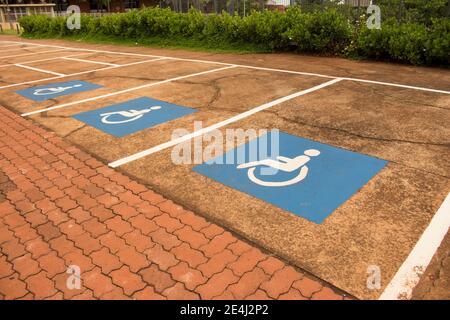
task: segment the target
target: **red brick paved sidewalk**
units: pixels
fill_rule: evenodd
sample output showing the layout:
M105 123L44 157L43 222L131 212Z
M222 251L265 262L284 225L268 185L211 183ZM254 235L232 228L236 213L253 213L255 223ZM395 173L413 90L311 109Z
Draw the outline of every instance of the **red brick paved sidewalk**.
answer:
M342 299L343 297L279 260L240 240L220 227L179 206L106 166L55 135L0 107L0 299L159 299L268 299ZM66 272L69 264L81 267L81 289L68 289L66 283L69 276Z

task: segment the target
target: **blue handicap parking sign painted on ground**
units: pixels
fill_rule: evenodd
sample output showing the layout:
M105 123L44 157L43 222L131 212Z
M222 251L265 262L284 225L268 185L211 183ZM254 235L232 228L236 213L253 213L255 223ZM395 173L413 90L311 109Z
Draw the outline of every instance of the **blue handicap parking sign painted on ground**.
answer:
M92 126L102 131L118 137L122 137L129 134L187 115L197 111L196 109L185 107L154 99L144 97L94 110L81 113L73 116L76 119Z
M99 85L77 80L72 81L62 82L48 84L25 89L16 91L19 94L27 98L31 99L35 101L43 101L51 99L56 97L87 91L93 90L103 87Z
M196 166L193 170L223 184L246 193L319 224L335 210L361 188L386 165L387 161L339 148L280 132L279 137L279 149L278 156L273 156L267 151L268 156L250 162L248 157L249 143L240 146L206 163ZM245 161L237 162L238 153L246 155ZM270 133L265 138L270 142ZM228 163L234 158L234 164ZM269 167L273 171L268 175Z

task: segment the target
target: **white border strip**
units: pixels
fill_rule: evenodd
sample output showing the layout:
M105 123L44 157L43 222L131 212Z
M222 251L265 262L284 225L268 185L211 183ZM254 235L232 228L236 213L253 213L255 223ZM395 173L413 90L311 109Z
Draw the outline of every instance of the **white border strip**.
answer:
M437 93L450 94L450 91L441 90L435 89L425 88L414 86L399 84L393 83L389 83L377 81L361 79L345 78L342 79L346 80L360 82L374 84L403 88L417 90L430 92Z
M18 83L11 84L3 86L0 86L0 90L3 89L23 85L36 83L49 80L53 80L67 77L80 75L92 73L94 72L108 70L123 67L131 66L145 63L163 60L165 60L165 58L156 58L154 59L134 62L127 64L117 66L113 66L84 71L71 74L66 74L68 75L54 77L46 78ZM55 59L58 59L62 57L59 57Z
M176 145L207 133L248 117L259 112L270 108L274 106L285 102L304 95L321 89L334 84L342 80L341 78L337 78L305 90L277 99L254 108L223 121L173 140L167 142L148 149L126 157L113 162L109 163L109 167L115 168L128 163Z
M23 46L21 47L27 46L22 44L16 43L18 44L3 45L0 46L0 49L3 48L15 46ZM0 43L3 44L3 43L4 42Z
M19 64L28 64L38 62L48 61L61 59L63 58L74 57L82 55L89 54L85 52L81 53L78 53L73 55L58 57L48 58L36 60L26 61L21 62L4 64L0 64L0 68L12 67L18 63Z
M224 65L232 65L244 68L249 68L258 70L262 70L295 74L313 76L335 79L341 79L351 81L383 85L406 88L415 90L446 94L450 94L450 91L414 86L405 85L401 84L378 81L367 80L358 78L341 77L321 74L302 72L295 71L283 69L277 69L253 66L226 63L214 61L193 59L178 58L174 57L150 55L134 53L102 50L87 49L81 48L75 48L60 46L39 44L27 42L23 42L7 41L10 43L29 44L37 46L60 48L68 50L75 50L89 52L104 53L124 55L145 57L156 57L182 61L217 64Z
M38 68L33 67L20 64L15 64L15 66L30 70L39 72L44 73L51 74L62 77L63 76L67 76L64 74L55 72Z
M23 47L20 47L12 49L4 50L0 50L0 53L5 53L15 51L24 51L24 49L26 49L29 47L25 46L21 46ZM29 48L32 49L33 47L30 46ZM4 57L2 56L0 56L0 59ZM27 51L25 50L25 51L26 53Z
M166 83L183 79L202 75L220 71L235 68L235 66L229 66L200 72L177 77L168 79L139 86L118 91L110 93L85 99L63 104L26 113L22 114L23 117L32 115L53 110L63 108L74 105L92 101L122 94L154 86L160 85Z
M1 60L8 58L13 58L25 56L40 54L56 52L65 51L67 51L67 49L59 49L57 50L53 50L37 52L30 53L18 55L4 56L0 57L0 61ZM75 48L74 50L76 50Z
M109 63L97 61L82 59L73 58L69 57L63 57L60 59L75 61L88 63L95 64L105 65L112 66L120 66L119 64Z
M432 258L442 242L450 226L450 193L449 193L418 241L391 281L386 287L384 291L379 298L381 300L387 300L410 299L414 288L418 283L422 274L424 273Z

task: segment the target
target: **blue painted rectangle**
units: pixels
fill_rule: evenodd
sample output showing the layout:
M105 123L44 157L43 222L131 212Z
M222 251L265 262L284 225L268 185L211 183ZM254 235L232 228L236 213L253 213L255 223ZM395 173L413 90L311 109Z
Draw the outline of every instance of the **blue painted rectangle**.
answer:
M279 133L279 158L270 155L266 158L262 159L257 156L256 160L267 160L257 165L252 162L247 169L245 164L240 166L237 162L237 154L240 152L245 154L247 163L250 142L240 146L206 163L196 166L192 170L233 188L239 190L318 224L322 223L330 214L361 188L386 165L387 161L299 137L282 132ZM274 175L262 175L261 168L273 168L273 165L281 163L282 167L288 162L293 164L297 160L301 162L310 159L306 164L291 172L278 169ZM234 159L234 164L227 164L226 159ZM271 139L270 132L267 137L262 136L257 139ZM291 185L277 186L277 184L287 184L290 180ZM276 162L267 162L268 158ZM303 180L296 182L301 176ZM294 162L288 161L295 158Z
M103 87L99 85L77 80L55 83L38 86L21 90L15 92L21 95L32 100L40 102L43 101L66 95L83 92L97 89Z
M173 120L198 111L195 109L181 106L158 100L144 97L90 111L85 112L72 116L76 119L92 126L102 131L117 137L121 137Z

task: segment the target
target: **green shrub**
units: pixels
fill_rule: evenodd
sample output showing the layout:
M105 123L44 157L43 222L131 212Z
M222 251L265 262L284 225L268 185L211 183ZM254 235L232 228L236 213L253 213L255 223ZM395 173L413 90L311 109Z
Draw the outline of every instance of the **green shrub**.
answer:
M352 33L352 29L350 24L343 16L333 9L323 12L314 12L310 14L299 14L296 21L292 24L290 28L285 34L298 48L299 51L314 52L325 54L337 54L346 48L350 42Z
M333 8L304 12L296 6L287 9L285 13L274 11L253 11L250 15L243 17L226 13L206 15L193 9L186 13L177 13L169 9L149 8L99 17L81 16L81 30L67 30L65 17L52 18L47 16L23 16L20 21L26 36L43 37L103 37L145 42L151 39L188 39L213 46L232 47L243 45L251 45L271 51L290 51L317 53L331 55L346 55L367 58L394 61L419 65L450 65L450 19L432 19L429 25L409 22L399 23L395 18L384 19L380 30L369 30L363 22L359 27L340 10Z

